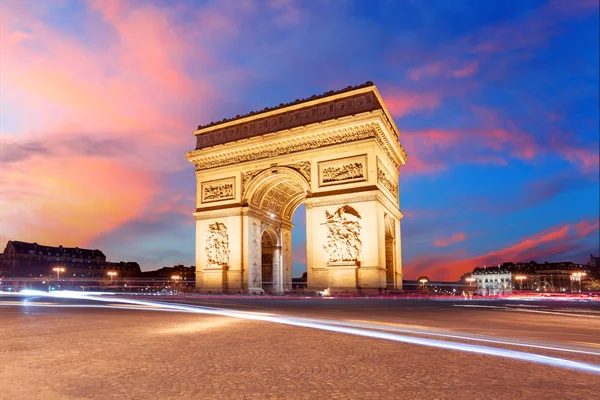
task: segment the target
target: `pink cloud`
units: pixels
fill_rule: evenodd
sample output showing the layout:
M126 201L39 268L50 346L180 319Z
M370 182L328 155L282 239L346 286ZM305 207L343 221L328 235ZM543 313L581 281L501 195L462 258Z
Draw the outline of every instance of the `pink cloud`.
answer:
M475 61L469 63L463 67L459 69L452 71L452 76L456 78L463 78L471 76L477 73L479 69L479 62Z
M463 232L459 232L448 237L437 239L434 240L434 246L439 247L446 247L452 244L458 243L463 241L466 240L466 236Z
M399 90L388 90L383 95L385 103L393 117L399 118L409 114L425 110L430 111L436 108L440 105L440 98L434 94L422 93Z
M424 274L432 279L449 280L455 280L461 275L477 266L494 265L509 261L517 262L534 259L543 259L576 249L580 240L598 231L599 223L598 219L593 219L570 224L560 224L533 235L521 239L513 245L478 256L465 258L462 252L445 254L433 257L428 255L415 258L406 263L405 275L411 277Z
M153 215L145 209L151 205L159 211L185 212L187 199L177 197L156 205L150 203L162 189L157 184L160 175L189 167L182 154L195 143L191 132L200 120L212 120L208 110L221 98L210 79L200 73L221 64L220 60L209 56L208 48L216 42L233 39L237 32L226 11L215 7L186 10L199 15L195 21L185 23L178 20L175 9L117 1L97 1L83 23L90 26L86 40L44 23L35 7L11 7L2 16L0 27L3 70L3 106L11 110L11 131L2 131L3 142L12 152L1 154L3 162L0 178L3 194L0 200L0 241L14 239L82 246L96 236L115 229L133 219Z
M443 71L445 67L443 62L439 61L438 62L430 63L424 65L410 70L409 73L409 78L414 81L422 80L420 79L425 78L429 78L439 76Z

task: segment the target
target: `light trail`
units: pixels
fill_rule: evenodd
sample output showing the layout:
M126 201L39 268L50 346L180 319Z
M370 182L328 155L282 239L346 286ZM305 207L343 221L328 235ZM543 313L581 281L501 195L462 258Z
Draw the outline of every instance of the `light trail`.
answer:
M534 310L526 308L518 307L513 306L509 307L497 305L498 306L478 305L458 305L458 304L454 307L479 308L490 308L495 309L499 311L522 312L544 314L559 315L573 317L589 318L600 319L600 315L588 315L592 313L597 313L594 311L587 311L588 313L587 315L585 310L582 314L577 314L566 312L555 311L543 310L536 309Z
M445 341L434 339L416 337L353 327L334 325L339 321L331 321L281 316L273 316L256 313L209 307L128 299L111 297L110 299L82 294L65 293L61 294L54 292L49 297L95 300L97 301L156 307L160 309L176 310L186 312L230 317L249 320L269 322L292 326L310 328L365 337L380 339L411 344L499 357L529 362L556 367L576 370L600 375L600 365L531 353L487 346ZM47 292L23 291L23 295L49 296Z

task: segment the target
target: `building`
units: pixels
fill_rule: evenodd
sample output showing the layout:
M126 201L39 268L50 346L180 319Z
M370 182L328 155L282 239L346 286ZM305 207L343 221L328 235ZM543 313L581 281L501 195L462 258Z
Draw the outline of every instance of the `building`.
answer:
M600 278L600 257L596 257L592 254L590 254L590 259L588 263L588 268L591 276L598 278Z
M85 249L77 247L64 247L60 244L58 247L18 241L8 241L5 249L0 258L0 275L8 277L39 277L49 276L55 267L64 268L63 277L70 277L84 278L93 277L105 277L108 271L115 271L123 277L140 275L140 265L134 262L107 262L104 253L97 249Z
M471 276L474 280L469 281L476 289L476 293L483 296L500 296L513 294L512 293L514 287L513 282L513 272L507 268L497 267L493 268L475 268Z
M524 263L518 263L506 262L498 266L486 267L476 267L471 275L477 288L477 293L483 295L491 295L506 294L509 289L529 290L540 292L568 292L576 290L580 280L590 275L590 268L585 265L570 262L538 263L534 261ZM580 272L584 275L576 275Z

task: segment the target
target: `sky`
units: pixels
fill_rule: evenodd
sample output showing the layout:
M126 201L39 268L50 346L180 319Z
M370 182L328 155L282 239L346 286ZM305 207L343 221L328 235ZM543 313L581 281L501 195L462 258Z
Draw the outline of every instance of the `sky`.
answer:
M404 277L411 280L422 274L436 280L455 280L474 267L510 261L571 261L584 264L592 253L599 254L599 13L597 0L488 0L483 2L459 0L404 1L336 0L114 1L3 1L0 6L0 244L1 248L9 240L102 249L110 261L138 261L144 271L177 264L194 265L195 182L193 165L183 155L195 147L195 126L371 80L376 84L401 133L400 139L408 154L408 163L401 167L400 196ZM302 205L294 214L294 276L305 271L304 210Z

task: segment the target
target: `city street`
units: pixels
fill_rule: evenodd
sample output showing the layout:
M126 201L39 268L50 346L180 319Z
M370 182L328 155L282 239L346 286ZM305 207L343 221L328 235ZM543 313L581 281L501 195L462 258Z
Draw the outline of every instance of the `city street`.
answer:
M107 296L98 299L3 295L0 301L0 398L89 399L150 399L228 398L353 399L537 399L596 399L600 388L600 303L576 301L484 300L301 299L220 298L139 296L126 298Z

